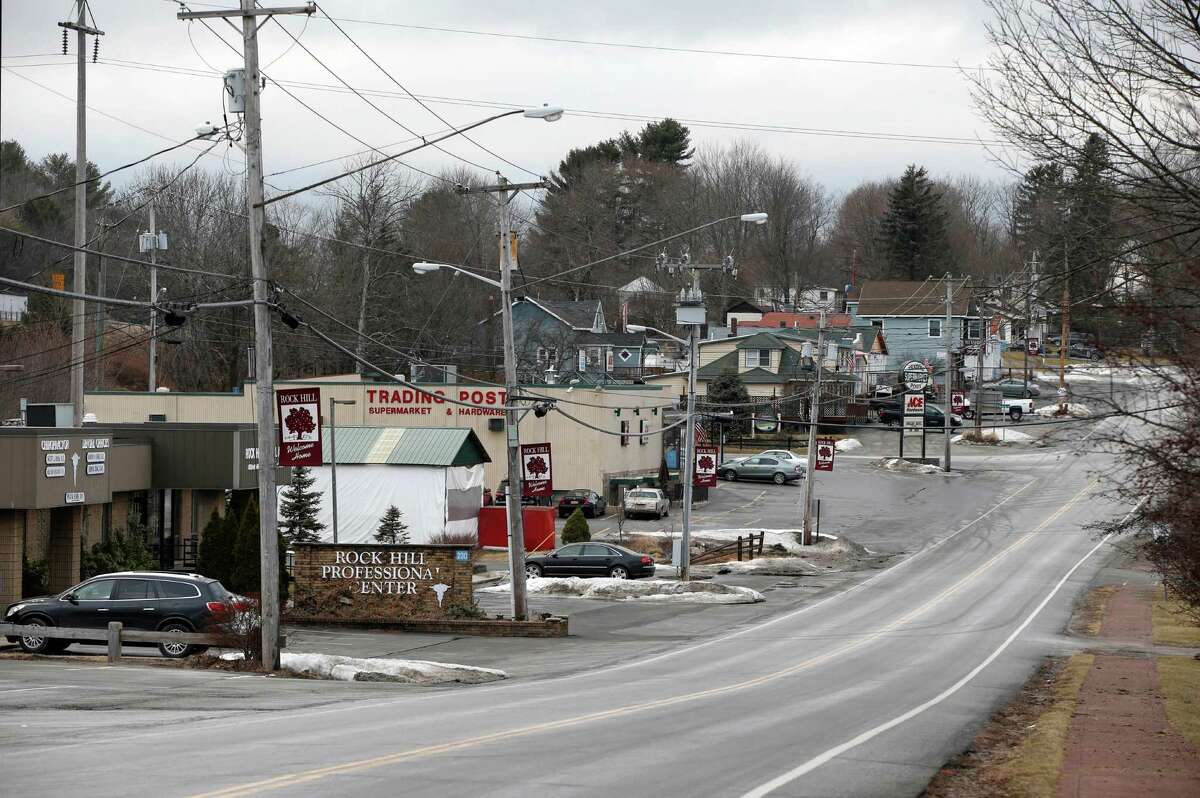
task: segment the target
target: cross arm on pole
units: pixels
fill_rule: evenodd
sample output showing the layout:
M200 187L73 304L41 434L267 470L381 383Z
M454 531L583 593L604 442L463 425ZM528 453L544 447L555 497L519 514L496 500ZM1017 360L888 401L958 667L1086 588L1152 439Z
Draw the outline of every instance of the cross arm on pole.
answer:
M464 195L468 194L485 193L497 193L506 191L517 192L524 190L544 189L550 187L546 181L535 181L524 183L508 183L493 185L475 187L471 187L459 185L456 188L457 193Z
M104 31L96 28L69 21L57 22L59 27L78 31L85 34L99 36L105 35Z
M271 8L262 8L245 11L238 9L203 11L196 12L190 11L177 13L177 18L181 20L189 20L211 18L221 18L255 16L270 16L278 14L312 14L316 12L316 3L310 3L303 6L298 6Z

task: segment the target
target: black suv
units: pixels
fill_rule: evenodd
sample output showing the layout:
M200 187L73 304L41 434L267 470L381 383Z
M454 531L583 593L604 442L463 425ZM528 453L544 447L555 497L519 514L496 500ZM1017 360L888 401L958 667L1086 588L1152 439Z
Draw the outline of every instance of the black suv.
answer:
M21 625L97 629L96 639L76 641L43 637L32 634L8 637L9 642L18 642L26 652L47 654L60 653L73 643L105 643L108 622L119 621L125 628L138 630L194 632L204 630L215 614L224 614L235 599L218 581L196 574L148 571L111 573L93 577L57 595L28 598L10 605L4 613L4 622ZM157 645L163 657L179 658L201 652L207 648L176 641L163 641Z
M892 426L897 426L903 423L904 413L904 404L903 394L896 400L879 403L877 410L879 421ZM941 432L945 425L944 414L940 409L933 405L927 399L924 410L924 425L927 432ZM952 414L950 418L952 428L961 426L962 422L958 416Z

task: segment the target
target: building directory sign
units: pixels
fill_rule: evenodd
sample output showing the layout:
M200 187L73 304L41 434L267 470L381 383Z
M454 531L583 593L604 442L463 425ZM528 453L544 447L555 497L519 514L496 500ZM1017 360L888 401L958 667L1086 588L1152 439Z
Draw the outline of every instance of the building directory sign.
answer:
M281 389L275 391L279 423L279 467L307 467L323 465L320 420L320 392L318 387L294 389Z
M550 443L521 444L522 481L521 490L521 496L545 497L551 495L553 488L551 448Z

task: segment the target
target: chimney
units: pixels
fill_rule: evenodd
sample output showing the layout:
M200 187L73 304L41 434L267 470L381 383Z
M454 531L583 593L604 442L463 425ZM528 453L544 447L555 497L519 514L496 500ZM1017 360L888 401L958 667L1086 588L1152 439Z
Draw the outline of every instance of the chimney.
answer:
M738 321L737 317L733 317L730 321L730 333L731 337L737 336L738 332Z

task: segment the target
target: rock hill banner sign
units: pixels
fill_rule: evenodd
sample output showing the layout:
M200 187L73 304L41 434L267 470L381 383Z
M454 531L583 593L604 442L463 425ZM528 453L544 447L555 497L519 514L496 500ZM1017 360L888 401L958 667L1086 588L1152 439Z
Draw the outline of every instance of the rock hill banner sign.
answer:
M362 621L435 620L453 617L473 606L471 549L462 546L430 544L426 545L314 544L294 544L292 575L294 582L292 605L288 611L288 619L309 621Z
M831 438L816 438L816 445L815 470L833 472L836 448L835 441Z
M709 445L696 445L695 450L694 487L716 487L717 481L718 447Z
M553 488L551 448L550 443L539 443L535 444L521 444L522 477L521 496L546 497L551 496Z
M279 448L278 465L282 467L311 466L322 466L322 455L320 413L320 388L301 388L297 389L283 389L275 391L279 423Z

